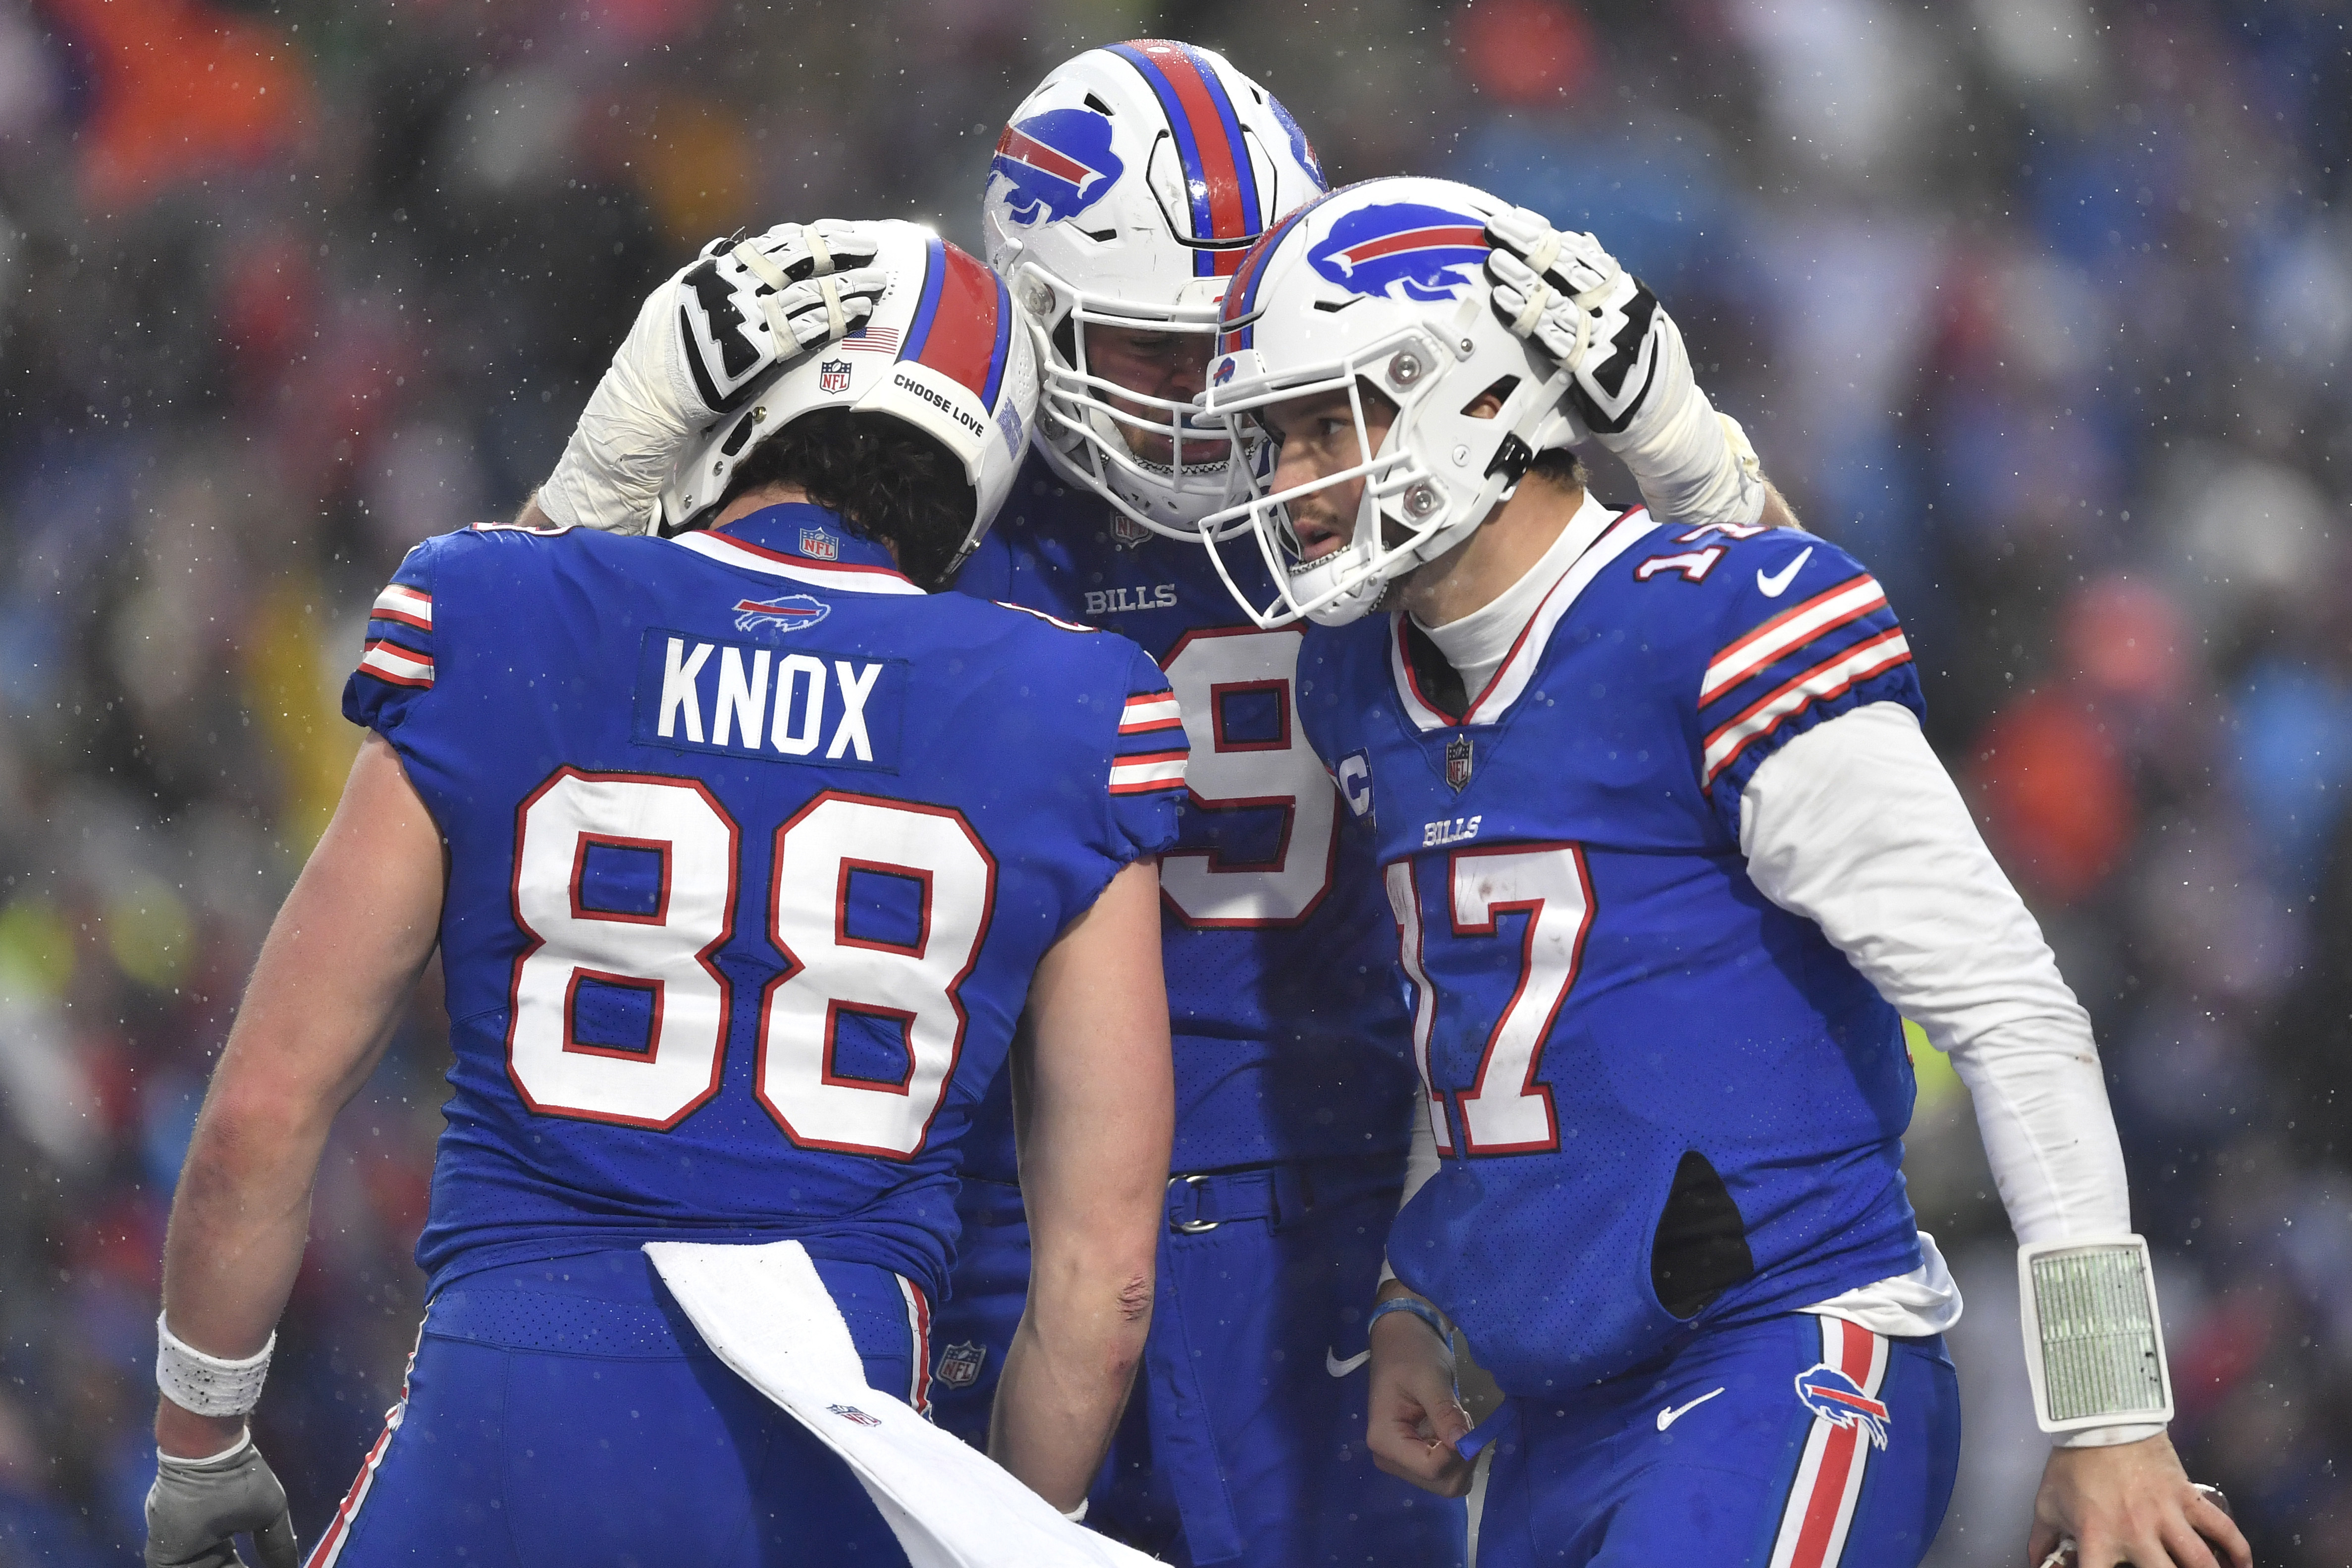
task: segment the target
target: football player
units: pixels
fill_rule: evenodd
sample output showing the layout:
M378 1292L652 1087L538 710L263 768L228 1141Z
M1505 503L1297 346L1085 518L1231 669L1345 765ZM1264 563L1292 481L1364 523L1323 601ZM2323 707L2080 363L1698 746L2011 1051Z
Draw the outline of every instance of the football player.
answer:
M785 228L707 255L685 274L687 331L661 314L656 374L701 395L716 427L673 465L660 499L684 527L667 538L494 527L435 538L412 552L379 598L344 710L368 734L337 816L273 927L195 1130L166 1243L149 1563L226 1565L242 1531L273 1568L296 1560L283 1495L245 1429L304 1245L310 1188L332 1116L369 1074L422 966L441 948L456 1058L429 1219L417 1250L430 1300L404 1394L310 1563L906 1563L884 1517L831 1446L728 1370L659 1279L645 1244L762 1244L776 1258L772 1321L833 1338L851 1369L831 1417L871 1426L885 1394L922 1407L953 1227L956 1148L1025 1014L1024 1184L1038 1267L1003 1377L997 1453L1055 1508L1077 1510L1104 1455L1148 1325L1171 1107L1154 858L1172 842L1185 741L1166 681L1142 650L1118 637L936 590L984 533L1010 486L1034 408L1035 369L1003 286L982 263L908 224ZM845 376L821 351L863 332Z
M1372 1337L1372 1445L1383 1467L1444 1495L1467 1488L1473 1453L1493 1446L1481 1564L1697 1563L1794 1568L1916 1563L1937 1532L1957 1464L1959 1405L1942 1338L1961 1303L1931 1239L1917 1231L1898 1169L1914 1088L1897 1010L1920 1023L1968 1082L2017 1236L2036 1413L2058 1438L2031 1525L2032 1562L2068 1541L2085 1566L2247 1563L2246 1544L2216 1502L2188 1483L2163 1432L2171 1409L2145 1244L2131 1235L2124 1169L2087 1020L1922 734L1913 658L1883 590L1845 552L1811 534L1612 510L1588 494L1568 444L1593 421L1696 425L1687 362L1648 293L1591 242L1456 184L1395 178L1355 185L1295 213L1252 248L1227 294L1204 407L1279 447L1264 492L1207 525L1246 521L1276 587L1247 605L1260 625L1312 619L1297 677L1302 729L1374 835L1412 995L1423 1089L1413 1191L1392 1229ZM1475 1434L1454 1397L1449 1331L1455 1323L1509 1397Z
M1239 618L1195 525L1233 494L1263 447L1194 417L1222 299L1244 252L1264 228L1326 187L1308 139L1277 100L1213 52L1177 42L1139 40L1082 53L1055 70L1013 110L997 144L982 198L990 258L1032 322L1045 384L1037 433L1003 517L955 583L960 590L1124 632L1158 658L1181 701L1191 748L1181 837L1160 867L1163 924L1178 1079L1177 1129L1156 1313L1142 1378L1088 1514L1095 1526L1176 1563L1445 1564L1462 1557L1462 1514L1378 1473L1366 1448L1365 1311L1403 1177L1416 1082L1383 900L1369 873L1368 844L1296 727L1297 629L1263 629ZM966 1151L953 1294L939 1310L933 1401L943 1426L984 1443L992 1398L1031 1272L1006 1081L1001 1079ZM650 483L698 415L644 413L656 375L631 368L624 350L538 503L559 520L636 529L659 513ZM1697 426L1593 422L1680 515L1755 523L1769 500L1743 439L1696 396Z

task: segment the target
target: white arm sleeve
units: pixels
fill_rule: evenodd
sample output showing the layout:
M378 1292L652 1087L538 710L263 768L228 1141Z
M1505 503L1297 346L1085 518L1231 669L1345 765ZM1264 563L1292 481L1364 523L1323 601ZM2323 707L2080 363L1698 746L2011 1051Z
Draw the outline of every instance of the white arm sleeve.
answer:
M2122 1236L2131 1230L2123 1160L2087 1016L2063 980L2037 924L1980 838L1959 795L1906 708L1877 702L1830 720L1793 740L1758 769L1741 796L1741 846L1754 883L1777 906L1812 920L1884 996L1948 1053L1971 1096L1996 1184L2019 1242Z

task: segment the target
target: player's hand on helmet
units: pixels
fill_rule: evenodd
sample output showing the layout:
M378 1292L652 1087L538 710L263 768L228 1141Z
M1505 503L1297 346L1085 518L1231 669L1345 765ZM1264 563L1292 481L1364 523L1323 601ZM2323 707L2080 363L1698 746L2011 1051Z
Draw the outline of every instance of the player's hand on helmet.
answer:
M2214 1491L2190 1483L2168 1437L2160 1434L2137 1442L2102 1447L2053 1448L2035 1503L2026 1561L2030 1565L2044 1563L2066 1542L2073 1542L2072 1568L2112 1568L2126 1563L2136 1568L2252 1568L2250 1546Z
M252 1535L260 1568L298 1568L300 1560L285 1490L247 1434L230 1451L204 1459L187 1459L159 1454L159 1472L145 1501L147 1537L144 1560L149 1568L225 1568L242 1562L232 1538L240 1533Z
M1622 431L1637 413L1649 388L1664 314L1653 291L1620 266L1591 234L1557 230L1538 213L1517 207L1489 219L1486 233L1493 244L1487 265L1494 308L1506 325L1575 375L1568 396L1576 413L1596 435Z
M591 397L556 468L539 491L538 507L554 523L642 531L677 458L714 418L740 408L782 367L860 327L887 284L887 273L873 264L881 248L876 225L824 219L813 224L782 224L750 239L719 238L653 291Z
M1688 524L1759 522L1769 495L1754 454L1737 423L1717 414L1698 387L1680 332L1651 290L1620 266L1591 234L1558 231L1540 215L1523 208L1508 210L1487 220L1492 307L1506 325L1572 375L1563 401L1579 420L1628 467L1654 516Z
M669 336L693 384L695 425L740 407L769 372L855 330L868 317L888 278L871 264L880 249L874 225L823 219L811 225L782 224L751 239L714 239L676 280L677 331Z
M1369 1446L1379 1469L1443 1497L1464 1497L1471 1488L1475 1465L1461 1456L1454 1445L1471 1429L1472 1422L1456 1396L1454 1360L1450 1346L1425 1322L1409 1313L1392 1312L1373 1322L1370 1337Z

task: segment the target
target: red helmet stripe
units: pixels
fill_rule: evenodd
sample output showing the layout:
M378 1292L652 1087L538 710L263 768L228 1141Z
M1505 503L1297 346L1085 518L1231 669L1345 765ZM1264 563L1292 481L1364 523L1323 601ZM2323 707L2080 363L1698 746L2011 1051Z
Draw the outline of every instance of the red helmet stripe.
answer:
M997 153L1010 157L1077 186L1099 172L1037 141L1008 123L995 149Z
M944 263L940 292L926 340L916 356L917 360L971 390L986 403L992 402L1002 374L1009 333L1008 304L994 272L956 246L942 246Z
M1386 236L1351 247L1340 253L1351 266L1402 251L1445 247L1474 247L1489 249L1483 227L1462 226L1425 227Z

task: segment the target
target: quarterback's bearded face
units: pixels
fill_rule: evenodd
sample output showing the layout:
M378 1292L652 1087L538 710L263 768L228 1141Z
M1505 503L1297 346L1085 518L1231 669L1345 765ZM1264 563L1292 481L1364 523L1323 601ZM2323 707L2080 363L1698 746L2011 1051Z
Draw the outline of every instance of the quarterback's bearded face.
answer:
M1189 403L1204 386L1207 340L1199 332L1128 329L1092 324L1086 331L1087 371L1112 384L1142 395L1181 405ZM1165 466L1174 462L1174 443L1169 436L1153 432L1167 427L1168 414L1113 395L1107 398L1111 406L1139 423L1121 425L1120 433L1133 455L1141 461ZM1221 431L1213 439L1205 431L1199 448L1187 440L1187 463L1223 462L1225 440Z
M1369 386L1359 384L1364 427L1360 437L1354 404L1344 390L1268 405L1258 417L1279 451L1267 489L1276 494L1362 465L1381 447L1397 412L1395 405ZM1311 562L1344 546L1353 535L1365 480L1360 476L1286 502L1287 515L1303 560Z

